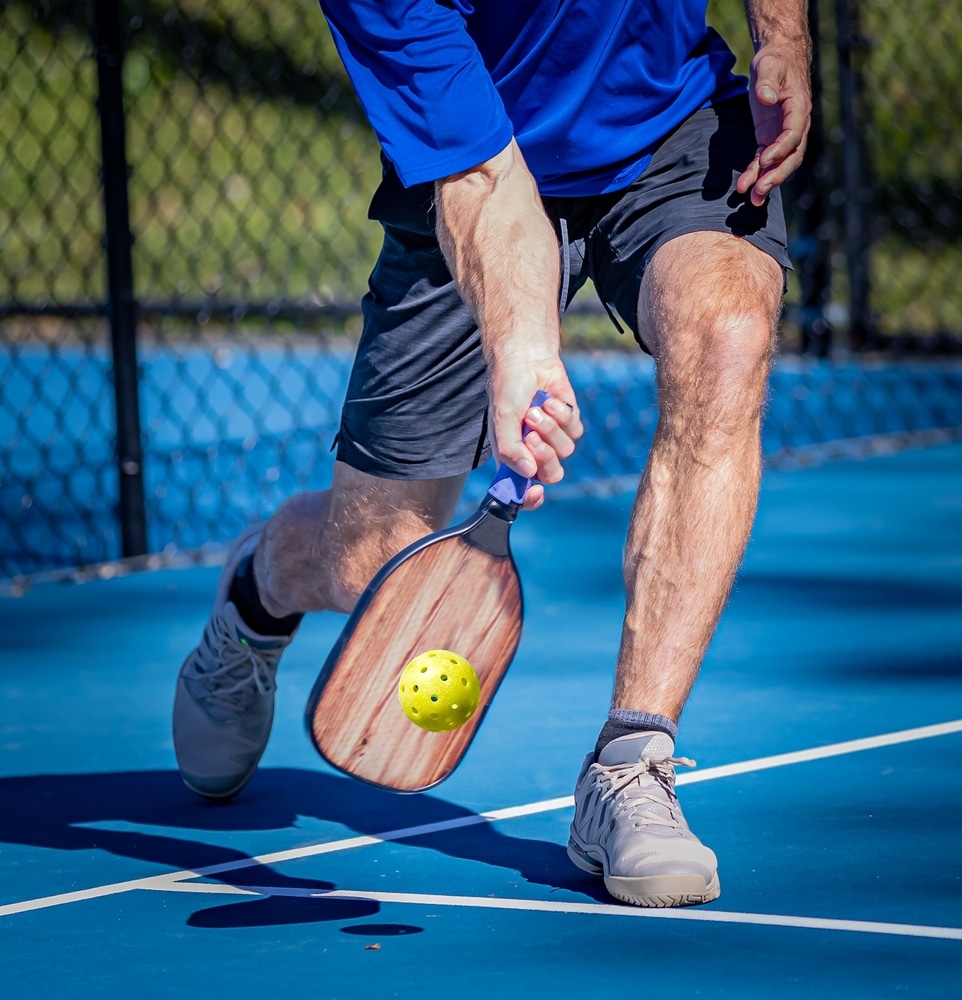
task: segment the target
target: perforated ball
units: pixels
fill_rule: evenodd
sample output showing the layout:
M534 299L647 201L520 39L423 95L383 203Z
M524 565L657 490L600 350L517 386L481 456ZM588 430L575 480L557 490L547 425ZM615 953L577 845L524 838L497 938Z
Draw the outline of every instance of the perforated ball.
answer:
M434 732L443 732L459 728L475 713L480 700L480 684L476 672L465 658L450 650L431 650L418 655L405 667L399 682L398 695L403 711L410 720L421 728Z

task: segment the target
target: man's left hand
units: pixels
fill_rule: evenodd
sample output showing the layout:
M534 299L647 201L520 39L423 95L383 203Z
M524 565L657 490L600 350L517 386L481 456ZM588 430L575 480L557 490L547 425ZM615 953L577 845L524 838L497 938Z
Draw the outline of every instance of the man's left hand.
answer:
M755 158L738 179L736 188L742 194L750 191L752 204L760 207L774 188L782 184L800 165L804 155L812 111L808 45L780 42L767 44L758 50L751 64L749 91L758 148Z

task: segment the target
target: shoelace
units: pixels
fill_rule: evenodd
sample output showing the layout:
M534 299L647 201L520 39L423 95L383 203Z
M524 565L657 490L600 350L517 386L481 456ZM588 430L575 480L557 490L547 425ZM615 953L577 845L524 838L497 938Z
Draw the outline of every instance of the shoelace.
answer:
M204 671L197 669L196 662L192 674L192 679L202 682L207 690L207 696L214 701L220 710L238 717L247 706L254 692L264 695L272 693L276 688L273 665L268 664L262 653L238 639L222 616L216 614L211 621L211 643L219 652L219 664L214 670Z
M611 765L593 765L603 771L609 784L601 796L602 802L624 791L629 812L628 817L638 827L647 826L653 823L678 829L685 826L674 789L674 766L696 767L694 760L682 757L669 757L658 760L643 758L637 762ZM645 790L642 778L649 774L664 795L654 794ZM645 804L658 807L657 811L644 807Z

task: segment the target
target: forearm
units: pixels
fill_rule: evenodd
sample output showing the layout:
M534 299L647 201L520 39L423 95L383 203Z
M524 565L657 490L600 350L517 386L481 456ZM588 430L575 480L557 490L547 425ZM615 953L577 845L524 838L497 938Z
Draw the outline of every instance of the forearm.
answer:
M767 45L775 43L803 47L807 54L810 49L810 39L808 23L808 0L745 0L745 8L751 35L756 52Z
M514 141L503 152L476 168L438 182L436 188L439 243L463 298L478 322L486 359L491 364L510 356L518 360L557 356L560 342L558 246L556 236L542 208L535 183Z
M479 166L436 183L436 199L439 243L463 298L477 320L488 371L489 425L496 456L526 478L540 480L528 489L524 507L538 506L543 499L543 483L556 483L564 476L560 461L570 455L583 431L574 393L560 357L559 256L557 239L541 204L536 185L514 140L503 151ZM532 407L532 399L539 388L552 397L539 407ZM530 432L523 440L521 427L526 424Z

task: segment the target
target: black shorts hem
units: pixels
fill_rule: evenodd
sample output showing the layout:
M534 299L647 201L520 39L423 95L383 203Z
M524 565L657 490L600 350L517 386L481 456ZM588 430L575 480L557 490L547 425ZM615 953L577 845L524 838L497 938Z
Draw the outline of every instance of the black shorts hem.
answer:
M384 456L375 456L353 442L342 429L337 436L335 456L336 461L345 464L358 471L379 478L391 480L426 481L452 478L461 475L466 475L487 462L494 453L488 443L481 447L473 457L473 465L467 455L443 459L429 459L422 462L398 462Z

